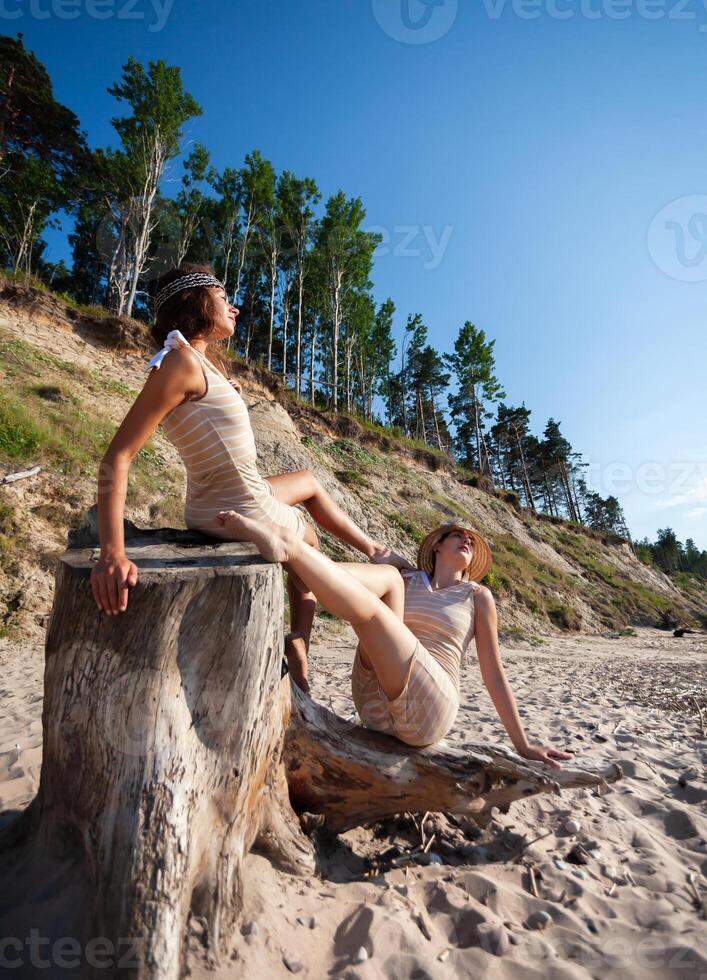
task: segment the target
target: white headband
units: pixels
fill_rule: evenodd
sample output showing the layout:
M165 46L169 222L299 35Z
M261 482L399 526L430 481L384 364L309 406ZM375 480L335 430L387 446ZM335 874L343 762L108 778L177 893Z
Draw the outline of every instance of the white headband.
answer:
M181 277L170 283L162 289L157 295L154 302L155 312L155 316L159 311L160 307L169 299L174 295L182 290L198 286L213 287L224 289L223 284L213 275L201 273L193 273Z

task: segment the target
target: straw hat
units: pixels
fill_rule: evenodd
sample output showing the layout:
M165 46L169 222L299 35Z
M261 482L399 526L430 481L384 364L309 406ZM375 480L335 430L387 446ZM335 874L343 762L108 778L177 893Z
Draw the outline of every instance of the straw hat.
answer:
M418 568L424 571L430 576L433 572L435 559L434 554L434 547L442 536L456 530L464 531L473 539L473 554L471 563L467 570L467 578L478 583L485 575L491 566L493 560L489 546L485 539L470 527L463 523L452 522L442 524L426 535L420 545L417 558Z

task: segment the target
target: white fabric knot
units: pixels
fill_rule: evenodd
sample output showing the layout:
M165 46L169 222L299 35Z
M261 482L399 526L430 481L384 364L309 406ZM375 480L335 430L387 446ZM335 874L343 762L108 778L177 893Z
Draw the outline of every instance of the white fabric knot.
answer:
M179 330L175 329L168 333L163 347L149 362L145 370L148 372L154 367L159 369L164 358L168 351L185 346L189 347L191 346L184 336Z

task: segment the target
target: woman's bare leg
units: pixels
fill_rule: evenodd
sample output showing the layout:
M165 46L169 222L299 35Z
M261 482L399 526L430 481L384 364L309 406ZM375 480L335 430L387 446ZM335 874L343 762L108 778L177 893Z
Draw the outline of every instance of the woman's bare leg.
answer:
M278 500L291 506L299 503L305 507L317 524L343 541L351 545L369 558L386 551L385 546L373 540L355 524L333 500L323 487L313 472L308 469L265 478L271 485L275 496Z
M288 567L287 588L290 607L290 632L285 638L285 655L288 665L289 672L293 680L305 693L309 693L308 672L308 655L311 633L316 607L316 597L301 581L293 570ZM318 550L319 544L317 536L312 527L307 525L305 532L305 540L312 547Z
M364 647L383 691L391 700L399 696L407 681L417 639L395 612L350 572L344 569L296 537L291 531L278 525L244 518L232 511L224 511L218 516L225 526L242 539L253 541L266 560L285 563L294 570L300 580L315 593L320 603L332 614L350 622Z
M390 608L402 622L404 615L405 590L403 580L398 570L390 565L376 565L361 563L337 563L337 566L348 572ZM363 667L369 670L373 669L372 663L364 648L363 644L359 642L358 647L359 656Z

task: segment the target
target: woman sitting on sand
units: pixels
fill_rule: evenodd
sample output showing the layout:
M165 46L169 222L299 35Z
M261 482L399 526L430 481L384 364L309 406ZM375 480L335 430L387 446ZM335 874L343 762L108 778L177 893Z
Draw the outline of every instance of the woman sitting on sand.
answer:
M130 462L160 425L181 456L187 471L185 526L223 539L231 536L215 519L219 511L228 507L249 518L273 521L313 547L318 548L317 534L293 505L302 504L319 525L371 559L405 562L360 530L333 501L309 469L265 478L257 470L255 441L239 383L229 380L209 346L234 334L238 310L228 303L226 291L209 267L186 265L165 274L156 283L153 338L161 350L148 364L149 377L108 447L99 471L98 502L100 560L90 574L93 595L98 607L111 615L127 609L128 589L137 583L137 568L124 554L123 515ZM287 637L286 652L294 680L306 689L306 654L315 606L315 598L288 575L292 633Z
M408 744L421 747L441 740L453 725L460 704L460 668L465 652L474 636L482 678L515 749L521 756L559 768L557 760L571 758L571 753L528 742L500 657L495 604L491 592L476 581L484 576L491 564L490 548L481 536L463 524L442 524L427 535L418 550L418 571L400 571L392 566L333 562L283 526L224 510L218 518L225 531L234 538L253 542L267 561L286 563L328 612L351 623L359 639L352 672L352 694L359 716L367 727L393 735Z

